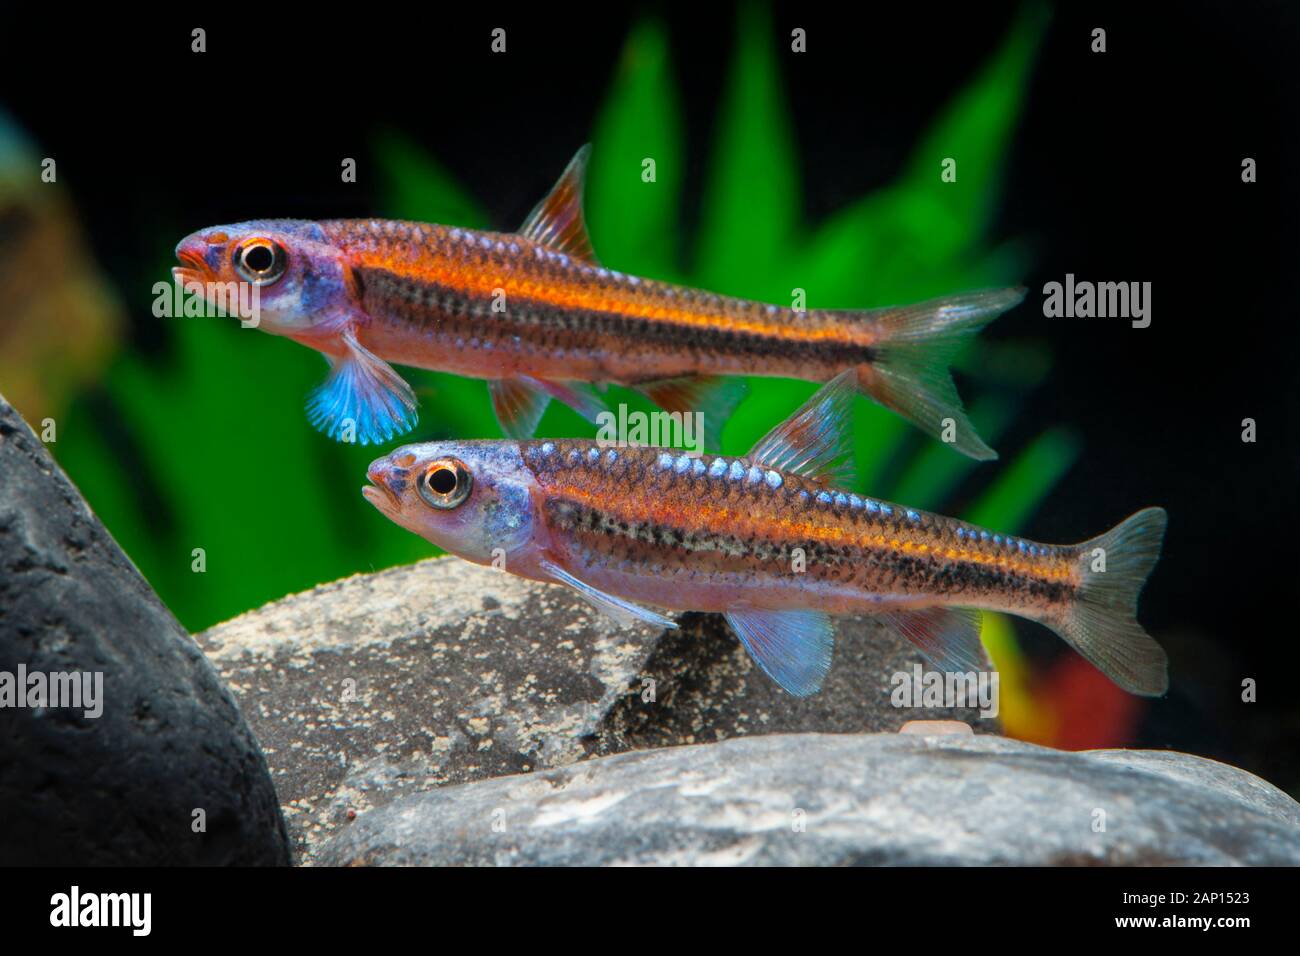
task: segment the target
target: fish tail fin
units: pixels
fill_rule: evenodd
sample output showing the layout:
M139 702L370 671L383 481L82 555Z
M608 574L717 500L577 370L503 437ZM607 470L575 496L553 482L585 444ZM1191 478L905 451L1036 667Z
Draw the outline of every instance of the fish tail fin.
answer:
M1162 696L1168 688L1167 655L1157 642L1148 635L1136 619L1138 597L1159 556L1168 519L1165 509L1153 506L1137 512L1106 533L1077 546L1080 581L1076 597L1062 615L1043 622L1053 629L1072 647L1122 689L1143 696Z
M858 368L859 390L972 459L993 460L998 456L979 436L965 414L948 366L960 346L987 323L1022 300L1026 291L1023 287L981 291L939 298L909 306L874 310L859 314L875 325L879 338L873 359Z

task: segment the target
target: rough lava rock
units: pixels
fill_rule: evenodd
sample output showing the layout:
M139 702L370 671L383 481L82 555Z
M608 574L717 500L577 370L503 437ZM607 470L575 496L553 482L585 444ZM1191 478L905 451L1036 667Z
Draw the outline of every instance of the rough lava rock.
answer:
M102 672L102 714L88 718L81 709L2 705L0 719L0 865L290 864L290 845L266 763L232 696L189 635L167 610L14 409L0 397L0 675L15 681L21 665L28 674ZM196 810L202 810L206 829L195 833Z
M410 792L573 763L592 756L759 733L893 731L912 718L963 720L982 733L1000 733L998 723L969 708L900 710L890 705L890 676L921 660L908 641L862 618L840 620L833 667L822 693L802 701L784 693L755 666L718 616L683 615L681 631L665 632L644 624L621 630L565 588L531 582L449 557L335 582L267 605L198 635L201 645L233 688L265 749L296 845L304 859L347 820Z
M317 865L998 865L1300 865L1300 805L1256 776L1203 758L1173 752L1127 751L1063 752L990 735L804 734L751 737L712 744L621 754L536 773L488 780L412 795L363 816L319 850Z

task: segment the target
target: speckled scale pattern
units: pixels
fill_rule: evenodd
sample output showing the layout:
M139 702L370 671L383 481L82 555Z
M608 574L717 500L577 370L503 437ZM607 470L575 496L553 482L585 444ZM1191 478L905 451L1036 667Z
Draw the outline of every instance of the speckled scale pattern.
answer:
M367 313L376 321L440 338L446 344L568 359L584 355L622 381L635 381L634 371L651 363L644 378L692 372L755 372L755 362L767 373L822 380L846 366L872 361L875 330L863 312L797 311L623 274L545 247L522 236L392 220L335 220L320 224L331 241L345 252Z
M954 603L1041 609L1070 600L1075 590L1077 549L1004 536L946 517L831 488L806 478L761 467L745 457L695 456L659 448L605 448L589 440L552 440L523 443L524 459L544 489L547 524L591 559L623 570L666 575L723 575L730 583L775 586L817 582L845 586L871 594L944 596ZM806 573L792 571L794 548L804 549Z

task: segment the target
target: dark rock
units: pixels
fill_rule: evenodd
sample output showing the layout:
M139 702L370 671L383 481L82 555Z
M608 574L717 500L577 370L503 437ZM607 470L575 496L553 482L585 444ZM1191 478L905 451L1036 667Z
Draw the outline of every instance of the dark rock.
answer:
M265 749L295 842L305 858L355 811L359 815L405 794L445 785L570 764L589 756L758 733L895 730L914 717L966 720L981 732L998 732L997 720L980 718L973 708L900 710L890 705L890 676L921 660L907 641L864 620L841 620L833 667L821 694L801 701L784 693L755 666L718 616L684 615L681 630L665 633L645 625L619 630L565 588L531 582L448 557L339 581L265 606L199 635L197 639L233 688Z
M266 764L231 695L188 634L170 614L13 408L0 398L0 675L67 673L102 673L102 714L87 718L85 708L5 706L0 713L0 865L290 864L286 830ZM204 811L206 832L194 832L196 809Z
M408 797L365 815L319 850L321 865L841 865L1300 865L1300 805L1252 774L1181 753L1129 751L1063 752L990 735L917 736L910 734L832 735L805 734L768 736L610 756L539 773L480 781Z
M1001 733L1000 723L994 718L982 718L970 707L899 709L891 704L892 676L921 664L922 658L913 646L895 632L866 617L839 618L832 668L819 694L800 699L787 694L757 668L719 615L690 613L680 618L680 630L662 633L636 681L653 680L656 700L648 704L640 693L623 694L603 719L599 734L588 743L592 755L723 740L742 735L809 732L851 733L896 731L911 718L964 720L980 733ZM993 670L986 658L984 670Z

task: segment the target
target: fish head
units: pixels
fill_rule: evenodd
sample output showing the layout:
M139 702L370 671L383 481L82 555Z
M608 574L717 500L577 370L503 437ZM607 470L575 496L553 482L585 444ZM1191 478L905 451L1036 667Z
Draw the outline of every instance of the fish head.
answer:
M355 304L355 288L350 269L340 249L332 243L319 223L300 220L260 220L202 229L182 239L174 253L182 264L171 271L186 293L197 286L206 301L226 314L235 314L247 324L273 333L310 339L330 335Z
M459 557L484 565L502 557L511 570L520 570L536 545L540 522L536 520L534 505L537 480L523 459L519 444L509 441L449 441L406 445L372 462L367 472L371 484L361 489L365 498L389 519Z

